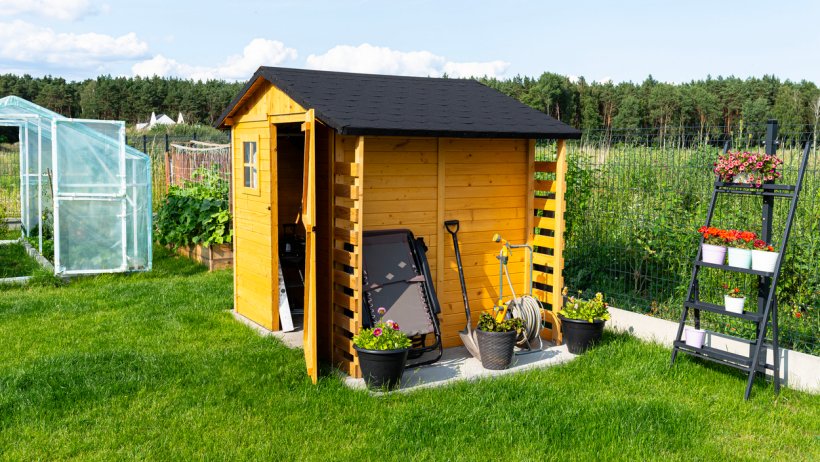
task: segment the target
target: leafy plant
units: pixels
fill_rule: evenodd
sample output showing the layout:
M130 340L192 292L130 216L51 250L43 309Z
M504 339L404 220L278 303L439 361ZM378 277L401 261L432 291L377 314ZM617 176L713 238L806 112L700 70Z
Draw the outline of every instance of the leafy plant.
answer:
M163 245L169 245L174 248L199 244L208 247L213 244L231 243L233 235L229 205L229 185L219 172L218 167L214 166L210 169L200 168L192 172L192 180L186 181L182 187L172 186L169 191L164 202L158 211L155 223L158 242Z
M726 295L732 298L745 298L745 295L741 293L741 290L737 287L732 287L727 284L723 284L722 287L724 291L725 295Z
M363 329L358 334L353 337L353 344L361 348L372 350L389 350L409 348L412 342L404 333L400 331L398 323L391 320L383 321L382 319L386 312L384 307L378 308L379 320L374 327Z
M586 300L574 297L568 297L566 302L564 308L560 310L558 314L568 319L585 320L589 322L596 320L609 320L610 316L608 309L608 304L604 302L602 293L598 291L592 299ZM566 297L569 289L565 288L563 292ZM579 291L579 295L583 292Z
M487 332L507 332L514 331L521 333L523 329L523 321L519 318L509 318L499 322L493 316L488 313L482 313L479 318L478 329Z

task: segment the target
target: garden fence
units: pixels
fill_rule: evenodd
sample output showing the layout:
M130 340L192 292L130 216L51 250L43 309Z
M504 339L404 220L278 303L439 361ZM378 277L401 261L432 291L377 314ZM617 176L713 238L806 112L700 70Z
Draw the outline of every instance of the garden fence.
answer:
M763 151L764 127L748 127L744 132L715 137L696 128L683 128L668 131L663 137L655 129L586 131L580 141L570 143L566 220L565 280L571 290L606 293L613 306L673 320L679 318L699 240L696 229L704 223L714 181L713 164L728 139L735 150ZM820 356L820 266L820 161L812 135L812 127L786 126L780 129L778 154L785 160L783 182L793 184L804 143L810 141L813 147L778 289L782 346ZM714 226L760 232L761 214L759 197L721 197L713 222ZM722 305L721 285L725 283L740 287L751 294L756 292L754 277L709 269L701 280L702 299ZM752 324L704 314L704 321L708 329L745 336L754 334ZM774 236L781 236L789 202L777 201L775 208Z

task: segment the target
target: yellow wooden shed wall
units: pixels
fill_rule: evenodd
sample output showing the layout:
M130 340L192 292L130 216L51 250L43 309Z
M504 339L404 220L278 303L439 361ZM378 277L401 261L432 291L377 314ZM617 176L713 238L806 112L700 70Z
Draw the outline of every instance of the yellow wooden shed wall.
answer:
M364 230L410 228L416 236L423 237L429 248L428 258L442 310L440 317L445 347L460 345L458 331L464 328L465 318L461 290L451 236L444 230L443 221L458 218L461 227L458 235L470 305L475 323L480 313L491 309L498 295L498 261L495 256L501 247L491 239L496 232L516 244L527 241L528 140L426 138L367 137L365 141L364 176ZM525 252L518 250L511 255L509 269L518 294L525 290Z
M234 263L235 273L234 306L238 313L269 329L275 330L279 328L277 278L278 258L277 207L275 182L276 174L275 149L275 142L270 142L275 133L268 114L286 114L304 112L304 109L279 90L266 82L260 80L256 90L248 91L249 98L237 109L232 128L233 156L234 208L233 212L234 228ZM246 140L258 142L258 189L245 188L243 182L243 144Z

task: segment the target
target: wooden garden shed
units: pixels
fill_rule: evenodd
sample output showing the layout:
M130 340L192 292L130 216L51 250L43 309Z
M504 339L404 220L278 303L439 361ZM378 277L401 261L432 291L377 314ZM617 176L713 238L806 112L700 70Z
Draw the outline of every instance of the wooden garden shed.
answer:
M492 307L498 291L498 245L490 240L495 232L513 242L528 242L535 246L535 293L549 310L561 305L566 157L565 139L581 137L579 131L474 80L391 76L260 67L215 124L230 131L233 153L235 312L271 330L279 330L278 276L280 240L287 227L297 221L306 241L304 279L304 347L308 374L316 381L318 358L328 361L352 376L361 376L351 338L361 326L362 234L365 230L408 228L427 242L431 272L442 309L440 318L444 347L460 345L458 332L466 322L452 243L442 223L453 218L461 221L459 236L473 318ZM513 253L510 266L513 280L523 292L528 265L524 251ZM555 317L546 313L550 326L541 333L546 338L557 338Z

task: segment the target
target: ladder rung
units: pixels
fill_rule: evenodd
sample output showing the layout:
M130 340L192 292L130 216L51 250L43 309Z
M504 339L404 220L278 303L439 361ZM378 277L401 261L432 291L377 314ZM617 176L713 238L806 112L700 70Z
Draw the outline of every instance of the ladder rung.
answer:
M735 267L727 265L722 265L710 263L705 262L700 260L697 260L693 263L698 266L711 268L723 270L743 273L756 275L766 277L773 277L773 272L767 272L750 269Z
M731 188L741 190L766 191L795 191L795 185L782 184L766 183L758 187L754 185L746 183L731 183L716 181L715 186L716 190L724 190L724 188Z
M762 318L761 314L745 312L741 314L729 312L722 306L699 301L688 301L684 302L684 306L688 308L711 312L719 314L738 318L754 322L759 323Z
M707 359L749 372L751 361L749 357L705 346L701 348L696 348L686 345L684 341L675 341L673 346L680 350L691 355Z

